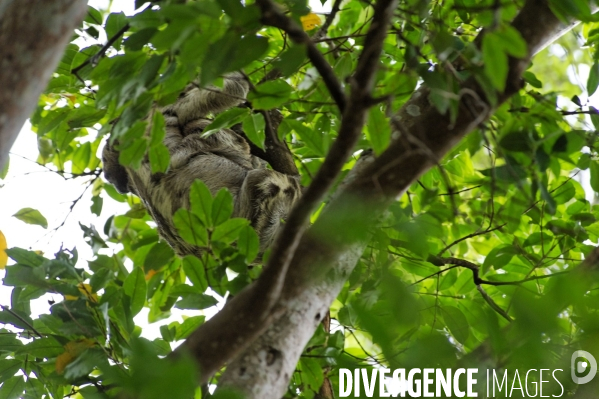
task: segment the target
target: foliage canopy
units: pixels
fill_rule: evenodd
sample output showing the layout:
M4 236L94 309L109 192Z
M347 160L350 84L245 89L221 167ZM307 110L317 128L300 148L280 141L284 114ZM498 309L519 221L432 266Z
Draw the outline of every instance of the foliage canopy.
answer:
M232 218L232 197L224 190L213 198L200 181L192 187L192 209L178 211L174 220L183 238L208 249L202 257L177 258L168 245L160 241L154 224L137 197L121 195L100 177L99 149L109 133L120 141L121 163L135 168L148 155L154 172L166 172L170 156L163 143L164 119L151 107L172 103L187 84L199 75L203 85L219 83L224 72L243 70L254 85L248 97L250 107L236 108L218 115L206 131L240 124L251 143L264 149L266 120L258 110L280 109L284 117L277 135L288 142L306 187L337 136L341 115L323 80L308 59L304 45L294 44L283 31L262 25L258 7L233 0L165 1L136 1L137 13L131 16L89 8L88 16L74 37L30 120L38 138L39 162L80 179L91 179L92 213L100 215L104 201L126 202L131 210L110 217L104 227L80 226L96 257L79 261L76 250L60 250L53 259L18 247L6 250L13 263L7 267L3 285L13 287L12 303L0 310L0 321L8 325L0 333L0 398L116 397L120 386L147 398L185 398L194 396L194 366L189 358L173 365L162 358L206 320L199 315L161 327L162 339L146 340L132 317L148 306L150 323L169 317L170 309L207 309L217 305L216 295L236 295L261 273L257 236L246 220ZM524 75L524 87L392 204L379 221L366 250L331 309L332 331L320 326L305 349L285 397L313 398L327 376L338 393L338 368L377 367L501 367L513 370L568 368L570 354L579 347L599 356L599 289L591 279L573 279L573 272L599 241L599 209L585 194L585 182L599 192L599 115L588 98L599 86L599 30L584 0L550 1L559 16L573 16L586 22L538 55ZM466 0L433 1L404 0L397 9L384 44L367 124L344 174L353 167L360 151L372 148L377 155L386 149L394 133L389 119L423 83L431 89L430 100L440 112L457 116L461 82L474 75L492 104L506 84L509 58L526 55L527 44L510 24L522 3ZM373 12L369 1L346 0L332 21L322 16L319 24L331 25L324 36L317 25L309 33L341 82L351 81ZM30 303L48 292L65 296L51 306L50 313L32 319ZM282 6L299 24L310 11L304 1L285 1ZM26 207L15 216L25 222L48 226L43 214ZM576 394L577 387L564 376L565 394ZM588 80L583 85L570 82L589 69ZM489 30L480 43L473 41L482 27ZM195 397L208 397L207 391L196 390Z

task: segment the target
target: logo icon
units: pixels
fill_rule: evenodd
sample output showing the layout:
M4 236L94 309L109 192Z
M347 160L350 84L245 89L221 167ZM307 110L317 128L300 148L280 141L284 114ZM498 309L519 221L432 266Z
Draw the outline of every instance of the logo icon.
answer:
M571 359L571 376L573 381L578 384L585 384L589 382L593 379L597 372L597 362L595 358L589 352L582 350L578 350L573 353Z

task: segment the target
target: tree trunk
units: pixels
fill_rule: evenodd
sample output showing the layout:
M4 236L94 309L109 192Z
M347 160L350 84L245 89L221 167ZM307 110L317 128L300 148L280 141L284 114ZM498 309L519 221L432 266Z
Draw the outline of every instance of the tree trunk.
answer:
M64 49L72 37L74 29L81 24L87 9L86 0L14 0L0 2L0 59L2 72L0 76L0 144L0 170L8 159L8 154L21 128L33 110L52 73L56 68L63 54Z

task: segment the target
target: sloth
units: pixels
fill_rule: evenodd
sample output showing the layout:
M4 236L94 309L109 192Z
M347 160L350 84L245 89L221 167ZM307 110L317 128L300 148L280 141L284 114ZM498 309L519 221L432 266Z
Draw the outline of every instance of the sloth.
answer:
M215 87L202 88L196 83L189 84L180 95L176 102L161 109L165 119L165 137L163 141L170 154L170 164L166 173L152 173L147 156L137 170L123 166L118 162L119 152L109 140L104 147L102 157L105 177L121 193L133 193L139 197L157 225L160 236L181 256L190 254L198 256L203 252L200 248L188 243L180 237L173 223L173 214L181 207L189 209L189 194L192 183L197 179L205 183L214 196L222 188L229 189L234 201L233 217L247 218L259 236L261 254L269 247L301 192L297 177L283 174L265 167L265 162L250 154L250 147L244 138L230 129L221 129L206 137L202 137L202 132L212 121L206 118L211 114L216 114L244 102L249 88L246 78L239 72L225 74L222 90Z

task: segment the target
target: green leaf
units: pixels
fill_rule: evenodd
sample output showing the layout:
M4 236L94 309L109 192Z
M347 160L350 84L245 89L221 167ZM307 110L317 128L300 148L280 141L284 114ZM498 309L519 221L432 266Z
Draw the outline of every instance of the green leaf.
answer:
M282 53L278 61L274 62L274 67L278 69L283 76L287 77L296 72L299 68L305 61L307 57L306 50L305 46L301 45L293 45Z
M48 225L46 218L37 210L30 208L22 208L16 213L12 216L28 224L38 225L46 229Z
M14 375L21 367L23 364L22 360L14 359L2 359L0 362L0 382L3 382Z
M439 289L441 291L452 287L455 283L457 281L458 275L457 269L453 269L449 271L445 273L444 273L440 280Z
M212 83L216 78L224 73L232 71L239 70L265 53L268 48L268 39L265 37L261 37L249 34L240 38L238 32L230 31L217 41L211 44L202 63L201 78L202 85L206 85Z
M302 357L299 365L301 370L302 380L305 383L314 391L317 392L321 386L324 380L324 376L323 369L318 361L314 358Z
M213 122L208 125L204 130L202 134L203 137L207 137L223 128L228 128L240 122L249 114L250 110L247 108L232 108L216 116Z
M599 192L599 162L594 160L590 162L590 184L592 189L597 193Z
M251 113L244 118L242 123L242 127L244 132L250 141L259 147L264 149L265 132L265 121L263 115L259 113Z
M74 360L65 367L64 377L70 380L72 380L86 376L95 368L103 364L107 364L106 353L98 348L90 348L86 350Z
M163 143L164 138L166 133L165 130L165 122L164 117L161 112L154 111L152 117L151 127L150 134L150 145L155 146Z
M158 31L155 27L149 27L140 30L134 33L127 38L124 43L125 49L132 51L138 51L142 49L151 39Z
M510 151L521 152L530 152L532 149L532 144L528 136L527 132L521 131L517 131L515 132L511 132L505 135L500 139L499 144L505 149Z
M190 189L190 210L202 223L206 227L212 227L212 217L211 217L213 202L212 195L206 184L199 180L194 180Z
M251 91L248 95L248 100L251 102L254 109L262 109L266 110L278 107L288 101L293 90L289 84L283 80L276 80L272 81L269 81L257 86L255 91Z
M290 130L295 131L308 148L315 152L317 155L322 157L326 155L323 139L323 135L312 128L305 125L302 122L287 118L282 121L281 125L286 127Z
M140 138L132 141L126 147L121 149L119 156L119 164L130 167L137 170L140 166L147 148L148 144L147 140L144 138Z
M117 13L110 13L106 21L105 28L107 36L110 39L116 37L117 33L127 25L128 21L127 16L122 12ZM114 41L113 47L118 50L121 44L123 34L119 38Z
M91 142L87 142L78 146L75 150L73 154L72 161L72 171L76 174L83 173L87 167L90 162L92 154Z
M139 267L135 267L131 273L126 277L122 287L124 291L131 299L131 313L133 317L142 309L145 303L147 287L143 270Z
M31 342L23 346L16 351L15 354L26 354L33 357L46 358L51 358L59 355L64 352L64 347L55 338L51 337L45 337L43 338L36 338Z
M547 212L551 215L555 215L556 211L556 207L557 205L555 200L551 195L544 184L539 184L540 194L541 192L541 198L546 202L546 206Z
M174 307L181 309L190 309L201 310L214 306L219 302L213 297L208 295L202 294L188 294L181 300L176 303Z
M513 256L519 253L517 248L511 245L502 245L492 249L486 257L483 264L483 268L485 271L492 267L497 270L502 268L509 263Z
M103 204L103 198L99 196L93 196L92 199L92 204L90 208L90 211L97 216L100 216Z
M8 173L10 164L10 158L8 158L3 166L1 164L0 167L0 179L5 179Z
M237 239L240 233L242 228L250 224L247 219L238 218L234 218L228 220L222 224L216 227L212 235L212 241L219 241L229 243Z
M535 232L528 236L527 238L522 245L523 247L527 247L537 245L541 245L548 246L552 242L552 238L549 234L537 232Z
M146 89L152 88L156 79L160 77L158 73L165 59L165 57L161 55L153 55L145 64L135 79L135 83L139 83L138 87L138 91L141 92ZM155 114L160 114L160 112L155 112Z
M201 325L205 322L205 316L195 316L186 318L182 324L177 327L177 330L175 340L179 340L187 338L187 337Z
M7 353L11 353L16 351L24 345L20 340L16 338L18 333L12 333L5 329L0 329L0 353L6 354Z
M535 88L541 89L543 87L543 83L539 80L535 74L529 71L525 71L523 74L523 77L526 82Z
M22 394L25 388L25 381L23 376L15 376L3 382L0 388L0 399L17 399L22 398L21 394Z
M494 33L501 42L502 48L505 52L514 57L519 58L523 58L527 56L527 44L518 31L513 27L508 25Z
M451 306L442 306L441 309L444 321L447 327L455 339L460 343L465 344L469 336L470 329L466 318L462 312L457 307Z
M391 135L391 131L388 119L379 107L375 106L370 109L367 125L367 136L376 154L379 155L386 149L389 144Z
M197 215L182 208L181 208L174 214L173 221L180 235L184 240L191 244L199 246L206 246L208 243L208 235L205 227L204 227L202 222Z
M226 221L230 218L233 211L233 198L230 192L226 188L222 188L217 194L213 201L212 208L212 219L214 226L218 226Z
M171 247L166 243L161 241L153 245L144 260L144 270L146 273L151 270L159 270L166 265L174 258L175 254Z
M67 121L69 128L74 129L85 127L90 127L102 119L106 113L106 109L101 109L99 110L93 107L87 106L82 106L72 111L68 114Z
M186 275L195 287L196 287L202 292L206 290L208 286L206 278L206 272L202 264L198 258L192 255L188 255L183 258L182 263L184 271Z
M505 52L504 52L502 40L495 34L491 32L484 35L483 40L482 50L485 67L485 71L487 76L496 90L503 91L505 88L508 71L508 58Z
M103 21L102 14L96 9L94 7L88 6L88 9L87 14L84 21L90 24L101 25Z
M6 249L5 251L9 257L19 264L28 266L35 267L42 265L46 259L33 251L29 251L24 249L15 247L15 248Z
M151 146L148 153L151 167L151 174L161 173L165 173L168 169L170 161L170 155L167 147L164 144L161 143Z
M240 252L245 255L247 263L251 263L255 259L259 251L259 238L257 234L253 228L249 225L242 228L239 234L239 238L237 243L237 247Z
M67 108L60 108L60 109L49 111L47 115L42 118L37 127L37 133L39 136L43 136L52 131L57 127L71 114L71 110Z
M593 95L595 92L599 84L599 62L595 62L591 67L588 78L587 85L587 91L589 96Z

